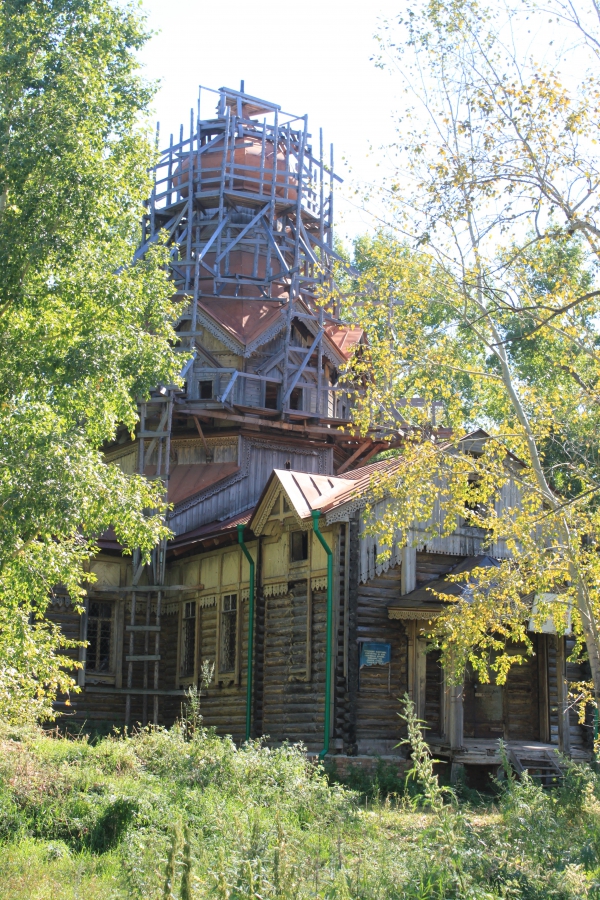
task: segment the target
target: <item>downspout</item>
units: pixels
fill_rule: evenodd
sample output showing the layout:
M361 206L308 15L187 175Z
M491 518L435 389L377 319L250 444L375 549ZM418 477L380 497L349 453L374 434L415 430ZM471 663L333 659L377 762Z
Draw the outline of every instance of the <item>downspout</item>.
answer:
M246 525L240 524L237 526L238 536L238 542L249 563L250 572L249 589L248 640L247 679L246 720L246 741L250 740L251 726L252 693L253 663L254 612L254 597L255 565L251 555L244 541L243 533Z
M324 734L323 748L319 754L319 759L323 759L329 752L330 725L331 705L332 659L333 604L332 599L333 567L333 553L319 529L319 523L320 511L313 509L312 514L314 532L322 545L327 555L327 602L326 647L326 668Z

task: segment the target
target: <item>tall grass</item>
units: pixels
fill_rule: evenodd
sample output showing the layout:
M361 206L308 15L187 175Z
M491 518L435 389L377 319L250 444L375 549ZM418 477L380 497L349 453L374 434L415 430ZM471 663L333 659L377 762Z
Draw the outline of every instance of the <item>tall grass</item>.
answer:
M116 735L99 741L50 737L36 731L3 731L0 748L0 898L14 900L35 898L103 900L195 900L202 898L274 900L351 900L426 900L520 898L526 900L600 898L600 778L589 768L569 765L563 784L547 793L528 780L505 779L500 795L473 806L436 792L431 769L425 764L427 787L421 805L414 805L414 780L387 797L382 790L364 804L359 793L330 782L322 768L307 759L301 747L269 748L255 741L238 748L227 738L220 738L197 722L193 729L182 723L169 730L147 729L126 737Z

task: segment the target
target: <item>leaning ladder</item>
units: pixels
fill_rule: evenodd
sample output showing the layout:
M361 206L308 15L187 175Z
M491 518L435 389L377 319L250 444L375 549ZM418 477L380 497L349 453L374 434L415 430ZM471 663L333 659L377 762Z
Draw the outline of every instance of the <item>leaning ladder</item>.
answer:
M139 550L134 550L133 557L131 586L128 594L130 601L130 621L125 630L129 637L128 653L126 657L127 673L125 725L129 727L131 716L131 697L139 694L142 699L142 726L148 724L148 698L153 697L152 722L158 725L158 703L160 694L159 685L160 644L162 603L165 591L166 539L162 539L152 552L149 564L145 566ZM138 474L145 475L153 456L156 460L156 473L150 477L162 479L167 494L170 465L170 452L173 406L173 392L169 391L166 395L156 395L140 405L140 419L138 465ZM142 665L142 686L134 685L134 669ZM150 419L158 420L158 427L153 431L147 427ZM145 570L147 574L147 584L139 583ZM137 617L141 614L145 621L140 624Z

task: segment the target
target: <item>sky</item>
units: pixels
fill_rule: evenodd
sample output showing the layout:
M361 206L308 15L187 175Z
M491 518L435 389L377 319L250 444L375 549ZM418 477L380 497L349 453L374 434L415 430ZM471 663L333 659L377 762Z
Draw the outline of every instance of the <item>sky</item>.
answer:
M316 138L322 126L326 145L334 143L335 169L345 182L336 191L336 235L346 240L373 227L375 219L358 208L367 185L377 182L380 172L375 154L368 152L395 141L393 118L395 96L400 89L399 77L376 67L371 58L378 50L374 36L382 19L393 17L403 6L403 0L303 0L299 3L260 0L145 0L149 27L155 33L141 54L147 78L159 80L161 85L154 106L164 144L172 131L177 136L181 122L189 124L190 108L196 108L199 84L212 88L227 87L238 89L244 79L246 93L279 104L285 111L299 115L308 114L309 131ZM202 93L201 117L210 117L214 112L214 95Z

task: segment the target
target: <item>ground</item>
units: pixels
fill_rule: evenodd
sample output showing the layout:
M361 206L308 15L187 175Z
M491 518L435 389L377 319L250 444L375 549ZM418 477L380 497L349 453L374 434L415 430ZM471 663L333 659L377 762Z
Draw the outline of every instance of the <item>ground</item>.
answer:
M333 898L445 900L449 898L511 898L575 900L600 897L600 779L591 768L570 766L563 784L547 792L529 782L507 781L492 794L480 795L463 786L437 810L429 809L416 781L400 782L382 767L375 782L355 784L359 791L334 783L295 746L272 750L255 743L239 748L196 725L183 723L170 730L146 731L127 737L65 739L34 730L3 728L0 746L0 895L1 900L94 900L184 898ZM167 886L171 857L173 876Z

